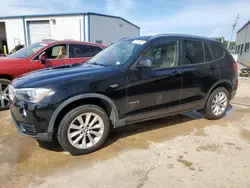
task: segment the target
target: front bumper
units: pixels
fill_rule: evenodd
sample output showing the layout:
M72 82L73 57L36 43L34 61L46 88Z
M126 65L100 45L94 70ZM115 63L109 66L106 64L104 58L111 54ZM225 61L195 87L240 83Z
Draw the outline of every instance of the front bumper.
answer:
M32 135L34 134L31 134L27 133L26 129L23 126L23 125L17 123L12 113L11 112L11 116L12 120L16 127L18 132L23 136L28 136L34 138L38 140L47 141L51 141L52 139L52 133L46 132L48 133L39 133Z
M53 132L49 132L48 129L49 121L54 110L50 108L48 104L38 104L28 103L24 101L17 100L12 104L10 105L10 109L11 117L19 133L24 136L28 136L34 138L38 140L47 141L51 141Z

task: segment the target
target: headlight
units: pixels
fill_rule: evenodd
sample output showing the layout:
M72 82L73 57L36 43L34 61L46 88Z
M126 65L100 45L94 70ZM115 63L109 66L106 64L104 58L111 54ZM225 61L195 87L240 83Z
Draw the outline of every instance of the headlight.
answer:
M23 89L14 89L14 94L17 98L22 99L29 102L38 103L47 95L48 95L51 90L50 89L42 88L27 88Z

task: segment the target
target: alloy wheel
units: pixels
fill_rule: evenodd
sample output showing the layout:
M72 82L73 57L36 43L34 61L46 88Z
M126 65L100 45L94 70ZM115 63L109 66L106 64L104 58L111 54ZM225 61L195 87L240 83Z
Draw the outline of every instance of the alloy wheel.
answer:
M8 107L10 102L9 96L8 85L9 84L1 83L0 84L0 108L3 108L1 109Z
M79 149L85 149L93 147L100 140L103 135L104 131L104 123L101 117L98 115L94 113L84 113L82 114L77 116L70 124L68 128L67 135L69 141L72 146Z
M228 99L227 100L227 96L224 92L220 92L218 93L217 93L214 97L212 101L212 111L214 115L219 116L224 113L227 107Z

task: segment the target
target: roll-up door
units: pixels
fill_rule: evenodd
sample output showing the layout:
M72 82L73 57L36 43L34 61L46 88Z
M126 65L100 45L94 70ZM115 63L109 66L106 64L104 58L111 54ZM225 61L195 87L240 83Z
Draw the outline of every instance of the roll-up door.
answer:
M51 38L50 33L50 26L49 21L29 21L28 24L28 32L29 40L29 44L36 42L42 41L44 39L49 39Z

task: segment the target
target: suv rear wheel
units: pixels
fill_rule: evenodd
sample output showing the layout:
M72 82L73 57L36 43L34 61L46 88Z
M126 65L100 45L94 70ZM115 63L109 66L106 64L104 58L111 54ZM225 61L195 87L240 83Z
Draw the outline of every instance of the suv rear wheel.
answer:
M67 151L74 155L86 154L94 151L98 149L103 145L106 140L110 130L110 122L108 117L106 113L103 109L98 106L94 105L83 105L72 110L67 114L65 116L61 122L58 129L57 136L59 142L62 147Z
M10 81L6 79L0 79L0 110L5 110L9 108L10 98L9 100L9 95L8 86L10 83Z
M210 95L207 101L205 108L203 109L203 113L206 118L209 119L214 120L222 118L226 113L229 102L229 94L227 90L223 87L218 87L220 88L216 88Z

